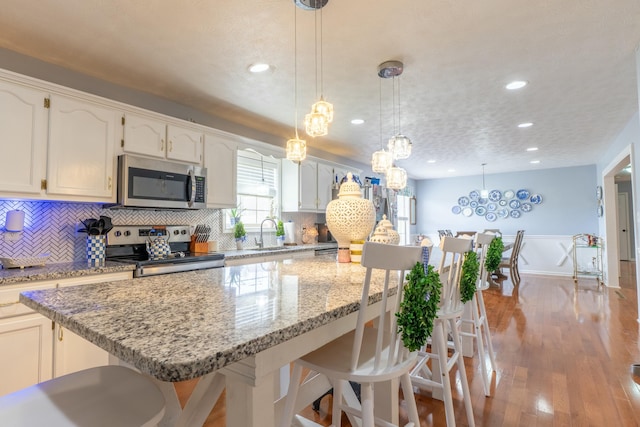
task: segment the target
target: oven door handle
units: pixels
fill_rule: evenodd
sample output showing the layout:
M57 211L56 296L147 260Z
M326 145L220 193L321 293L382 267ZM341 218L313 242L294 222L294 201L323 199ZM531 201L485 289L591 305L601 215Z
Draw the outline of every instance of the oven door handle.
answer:
M191 167L188 173L187 188L187 198L188 198L187 202L189 207L192 207L195 202L196 192L196 182L194 169Z

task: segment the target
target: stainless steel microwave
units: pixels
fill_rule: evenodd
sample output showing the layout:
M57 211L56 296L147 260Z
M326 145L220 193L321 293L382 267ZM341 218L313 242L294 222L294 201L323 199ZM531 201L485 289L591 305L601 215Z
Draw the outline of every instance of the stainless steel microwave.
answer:
M192 165L121 154L118 158L117 207L171 209L201 209L206 207L206 168Z

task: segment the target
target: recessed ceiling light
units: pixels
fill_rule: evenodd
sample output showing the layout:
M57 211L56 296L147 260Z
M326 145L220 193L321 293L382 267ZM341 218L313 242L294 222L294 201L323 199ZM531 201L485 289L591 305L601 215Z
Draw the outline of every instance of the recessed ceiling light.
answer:
M529 83L526 81L513 81L504 86L509 90L513 90L520 89L526 86Z
M427 163L432 163L430 164L436 163L436 160L432 159L428 160L427 159Z
M352 124L357 125L363 124L365 121L362 119L352 119L351 122Z
M271 69L271 65L264 63L253 63L255 64L251 64L248 68L250 72L255 73L261 73L267 71Z
M518 127L521 128L527 128L533 126L533 123L529 122L524 122L526 123L522 123L518 124Z
M539 164L540 162L540 160L533 160L529 162L532 164Z
M538 149L538 147L530 147L525 150L529 152L537 151Z
M448 172L453 173L451 172L455 172L455 169L448 169Z

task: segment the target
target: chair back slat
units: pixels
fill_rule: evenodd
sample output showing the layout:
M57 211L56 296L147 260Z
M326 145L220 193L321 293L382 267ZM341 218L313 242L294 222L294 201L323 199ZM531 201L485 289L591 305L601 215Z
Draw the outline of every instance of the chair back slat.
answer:
M460 294L460 276L465 253L471 249L472 240L465 238L444 237L440 245L442 256L438 270L442 284L441 299L439 307L439 316L456 312L463 309Z
M477 289L483 290L488 288L488 284L487 275L485 264L487 251L490 244L497 235L490 233L478 233L476 236L476 247L475 249L478 256L479 266L479 272L476 287L477 285Z
M361 265L367 268L364 281L360 307L357 319L350 366L353 371L357 366L363 338L365 325L365 313L369 298L371 279L373 270L385 270L385 280L381 302L380 313L380 327L377 334L376 345L375 368L379 369L380 354L383 347L385 313L390 310L390 323L387 332L391 333L392 342L389 347L393 354L389 356L394 362L405 354L395 327L396 323L395 313L399 310L400 302L403 297L403 287L405 275L410 270L421 260L422 248L418 246L398 246L369 242L364 244L361 260ZM393 278L397 279L398 287L394 307L389 307L389 288Z

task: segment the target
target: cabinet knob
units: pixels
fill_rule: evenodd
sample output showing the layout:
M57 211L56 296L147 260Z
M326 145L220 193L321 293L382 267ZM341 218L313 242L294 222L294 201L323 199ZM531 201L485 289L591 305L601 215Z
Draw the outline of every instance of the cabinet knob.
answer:
M165 147L165 143L164 139L161 139L161 150L159 151L164 151Z
M169 152L172 152L172 148L173 144L172 140L169 140Z
M112 188L112 177L108 177L108 189L111 190Z
M58 337L58 339L61 343L63 340L63 328L61 325L59 328Z

